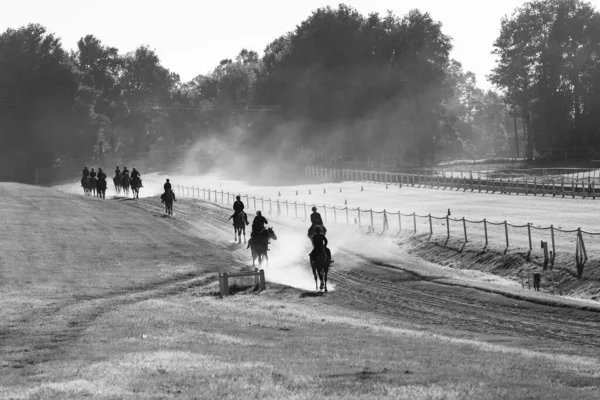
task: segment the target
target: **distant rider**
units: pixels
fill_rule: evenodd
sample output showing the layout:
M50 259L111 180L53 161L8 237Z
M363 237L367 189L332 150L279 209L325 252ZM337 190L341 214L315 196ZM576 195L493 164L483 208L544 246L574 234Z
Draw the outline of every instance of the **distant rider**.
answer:
M321 226L317 225L315 229L316 232L312 239L313 251L309 255L312 262L315 252L324 250L328 259L331 264L333 261L331 258L331 253L327 246L328 244L328 240L322 232Z
M247 215L244 211L245 206L243 202L241 200L240 196L236 196L236 200L233 205L234 214L228 219L230 219L234 218L234 217L237 213L241 213L246 223L246 225L249 225L248 218L247 220Z
M129 183L129 171L128 171L126 166L124 166L124 168L121 174L121 181L126 187Z
M117 166L115 172L115 178L120 179L121 175L121 169L120 171L119 166Z
M96 178L97 174L94 169L95 168L92 168L89 174L90 178L92 179Z
M98 179L106 179L107 176L106 175L102 170L102 168L99 168L97 173Z
M90 173L87 166L85 166L82 172L83 176L83 180L84 179L90 176Z
M267 219L263 216L262 215L261 211L257 211L256 216L253 221L252 225L252 229L251 238L258 234L263 230L265 229L265 225L269 223L268 222Z
M163 186L165 193L164 192L161 196L161 202L164 203L165 194L169 191L171 191L172 192L173 200L176 201L175 194L172 190L172 186L169 179L166 179L166 183Z
M310 236L311 231L317 226L319 226L323 227L323 234L326 234L327 230L324 226L323 221L321 215L317 212L317 208L316 207L312 207L312 214L310 215L311 223L311 227L309 228L308 235Z
M140 186L141 187L143 187L141 183L141 174L134 168L133 167L131 174L131 178L132 180L137 179L139 180Z

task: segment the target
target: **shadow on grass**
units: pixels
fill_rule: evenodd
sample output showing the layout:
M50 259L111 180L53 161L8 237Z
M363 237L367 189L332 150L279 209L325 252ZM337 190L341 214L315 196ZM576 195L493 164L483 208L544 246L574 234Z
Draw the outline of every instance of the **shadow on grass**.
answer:
M325 293L320 291L318 292L314 291L316 292L306 292L302 293L299 297L301 298L314 297L322 297Z

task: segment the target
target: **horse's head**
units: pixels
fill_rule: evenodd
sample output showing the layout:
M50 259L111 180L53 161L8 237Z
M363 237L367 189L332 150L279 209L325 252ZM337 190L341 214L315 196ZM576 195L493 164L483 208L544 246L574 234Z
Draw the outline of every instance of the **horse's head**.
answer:
M277 240L277 237L272 227L267 228L268 236L270 239Z

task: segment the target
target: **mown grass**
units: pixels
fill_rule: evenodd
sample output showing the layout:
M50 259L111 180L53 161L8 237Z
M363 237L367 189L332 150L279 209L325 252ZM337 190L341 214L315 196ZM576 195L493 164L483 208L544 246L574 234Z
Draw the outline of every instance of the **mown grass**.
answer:
M300 292L285 288L273 288L259 294L240 294L223 299L210 295L217 288L213 285L168 298L147 300L108 311L87 326L78 339L71 343L60 358L37 365L25 376L13 376L12 383L0 387L0 398L11 398L151 397L162 398L321 398L496 399L500 398L591 399L600 395L600 363L594 359L542 353L469 340L456 339L411 329L372 315L320 305L319 298L300 298Z

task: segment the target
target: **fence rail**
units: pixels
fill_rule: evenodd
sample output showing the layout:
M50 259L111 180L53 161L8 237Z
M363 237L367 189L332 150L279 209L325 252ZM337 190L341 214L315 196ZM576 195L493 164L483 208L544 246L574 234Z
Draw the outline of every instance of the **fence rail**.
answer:
M418 225L422 234L429 234L428 241L436 234L446 238L445 246L451 238L463 241L463 246L472 241L468 239L477 233L484 242L484 250L491 247L491 242L500 243L500 249L504 248L504 254L511 246L511 231L513 245L528 248L530 255L534 248L533 244L541 236L551 243L550 258L543 265L552 268L558 250L568 252L567 247L575 245L575 258L578 275L582 275L584 265L588 261L587 250L584 243L583 234L595 238L600 236L600 232L591 232L580 229L563 229L552 226L536 226L530 223L516 225L505 221L497 222L489 221L485 218L481 220L471 220L464 218L454 218L449 215L437 216L429 214L406 213L399 211L377 210L361 208L344 207L276 199L238 194L210 188L200 188L177 185L173 185L173 190L177 196L200 199L223 205L232 205L237 195L245 201L246 209L256 211L261 210L269 215L298 219L308 222L310 218L309 210L313 207L317 207L323 211L322 215L324 223L347 227L356 226L358 232L370 234L399 234L405 232L419 233ZM151 180L145 180L145 184L150 184L158 193L162 190L162 183ZM526 234L516 238L515 230L526 230ZM562 235L563 245L557 244L556 235ZM600 253L600 243L595 243L594 252ZM532 231L538 231L538 236L534 242ZM481 226L483 232L477 230L474 226ZM542 238L542 249L545 244Z
M482 171L453 171L426 169L408 173L370 170L335 169L310 166L305 166L305 174L310 177L315 177L324 182L331 181L360 181L402 185L410 185L414 187L449 188L455 188L464 190L522 194L542 195L563 196L580 197L584 198L589 197L595 199L600 192L600 176L596 176L598 171L587 171L587 177L572 176L580 173L571 173L564 175L543 175L539 176L523 174ZM580 174L585 175L585 171Z

